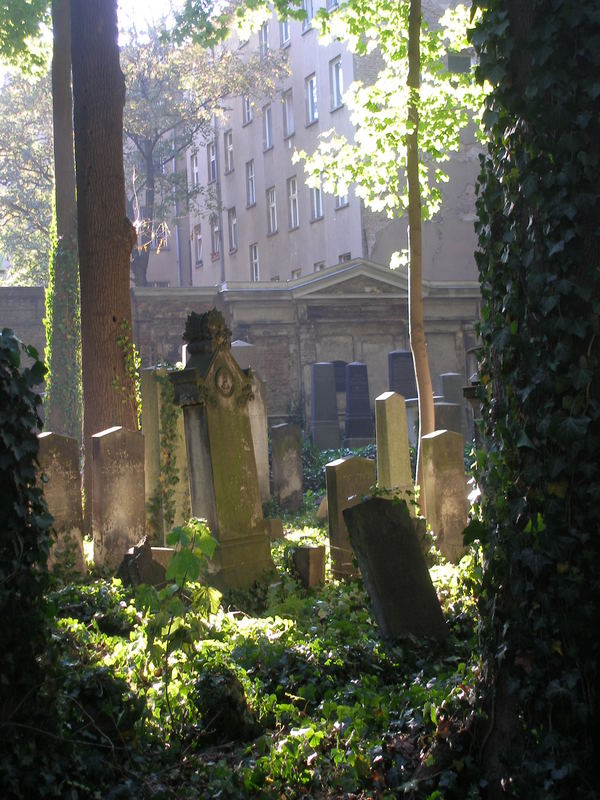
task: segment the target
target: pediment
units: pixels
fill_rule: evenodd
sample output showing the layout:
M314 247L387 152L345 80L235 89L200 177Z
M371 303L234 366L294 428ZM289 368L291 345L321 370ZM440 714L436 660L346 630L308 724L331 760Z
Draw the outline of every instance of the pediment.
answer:
M321 299L346 297L351 298L370 296L407 297L407 277L405 272L393 271L386 267L368 262L361 261L348 264L338 265L298 280L290 288L295 298L300 299Z

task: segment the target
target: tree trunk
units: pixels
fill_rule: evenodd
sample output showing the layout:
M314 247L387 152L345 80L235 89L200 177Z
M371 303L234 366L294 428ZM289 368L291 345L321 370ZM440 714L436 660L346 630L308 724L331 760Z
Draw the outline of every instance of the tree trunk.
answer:
M420 73L421 0L412 0L410 6L409 21L408 84L411 93L409 102L408 121L413 131L407 136L407 161L409 236L409 334L415 369L418 396L419 416L419 434L416 475L416 483L421 487L423 478L421 437L432 432L435 426L434 415L433 394L425 334L422 289L422 249L421 200L418 173L419 156L418 147ZM426 514L422 493L420 500L421 513Z
M52 247L49 283L46 300L47 363L49 368L45 405L46 429L81 439L81 387L79 287L73 135L70 42L70 0L52 0L53 37L52 86L54 149L56 241Z
M125 97L124 77L120 69L117 30L116 0L71 0L73 89L81 300L84 461L84 485L88 502L90 498L90 469L91 435L118 424L132 430L137 430L137 411L132 343L130 287L130 253L136 238L134 228L126 216L122 135L123 110Z

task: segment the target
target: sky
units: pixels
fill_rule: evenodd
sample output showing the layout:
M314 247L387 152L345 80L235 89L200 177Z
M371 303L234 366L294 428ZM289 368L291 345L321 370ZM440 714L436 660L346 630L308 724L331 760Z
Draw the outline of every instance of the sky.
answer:
M153 22L168 14L173 4L176 7L181 6L181 1L165 0L119 0L118 9L118 23L120 29L128 29L134 24L140 31L147 27L148 22Z

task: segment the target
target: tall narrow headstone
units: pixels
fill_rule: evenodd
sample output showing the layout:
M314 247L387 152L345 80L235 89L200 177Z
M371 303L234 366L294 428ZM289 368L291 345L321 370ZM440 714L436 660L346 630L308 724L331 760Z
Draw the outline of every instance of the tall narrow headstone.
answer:
M374 428L370 405L367 365L359 362L352 362L346 365L346 410L344 447L360 447L372 443L374 439Z
M448 402L437 400L434 403L435 424L436 430L450 430L463 435L463 415L464 413L462 405L454 402Z
M230 333L220 312L213 309L203 314L193 313L188 317L184 335L190 356L185 370L170 374L175 393L175 401L183 407L190 485L192 513L207 520L211 532L219 544L210 565L211 583L222 589L247 588L274 569L270 554L270 546L263 517L248 407L252 392L251 380L235 361L230 350Z
M412 352L409 350L396 350L388 353L389 386L390 390L398 393L407 399L413 398L417 397L417 390L415 373Z
M464 464L464 449L462 435L453 431L439 430L422 437L423 457L423 488L427 513L427 520L435 536L437 545L443 556L447 559L454 562L458 561L465 552L462 535L468 520L468 490Z
M311 419L310 428L312 441L315 447L321 450L339 448L340 441L336 398L335 369L332 362L319 362L312 365L311 370Z
M185 523L191 513L183 417L181 409L174 404L172 388L166 367L152 367L141 370L140 377L142 404L142 429L145 445L145 500L151 538L155 545L163 545L172 527ZM169 483L176 476L176 483ZM165 498L164 483L168 494Z
M343 515L344 509L359 503L365 495L369 494L375 484L375 461L360 457L345 457L326 464L326 476L328 507L328 517L329 537L333 576L337 578L350 578L357 574L354 565L354 557Z
M463 392L463 388L465 384L465 379L461 373L450 372L440 374L440 378L442 393L445 402L459 405L460 428L449 428L462 433L464 438L468 439L467 411ZM436 428L441 429L449 426L438 424L436 417Z
M302 471L302 439L300 427L294 424L284 423L271 427L272 457L273 491L274 496L282 507L291 511L298 511L302 504L303 494Z
M419 430L419 421L418 398L405 399L407 418L407 425L409 442L410 446L416 449L418 444Z
M377 479L378 487L384 489L393 490L396 495L405 497L409 505L412 498L413 483L410 459L406 406L404 398L396 392L385 392L376 398Z
M92 435L92 525L94 548L94 562L98 566L116 570L120 565L127 550L141 540L145 532L144 459L144 438L142 434L117 426Z
M53 571L85 573L86 569L83 550L81 487L81 478L79 464L79 446L76 439L49 432L38 434L39 447L38 454L39 472L44 495L50 512L54 520L53 528L57 536L48 555L48 570Z

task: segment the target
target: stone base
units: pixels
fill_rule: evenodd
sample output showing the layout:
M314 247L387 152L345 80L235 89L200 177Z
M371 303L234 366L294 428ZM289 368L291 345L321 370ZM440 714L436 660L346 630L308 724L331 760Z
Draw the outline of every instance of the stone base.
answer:
M273 577L275 567L271 557L269 539L265 532L261 532L236 538L230 538L224 542L220 542L209 565L208 583L221 591L236 589L247 589L257 582L262 582Z

